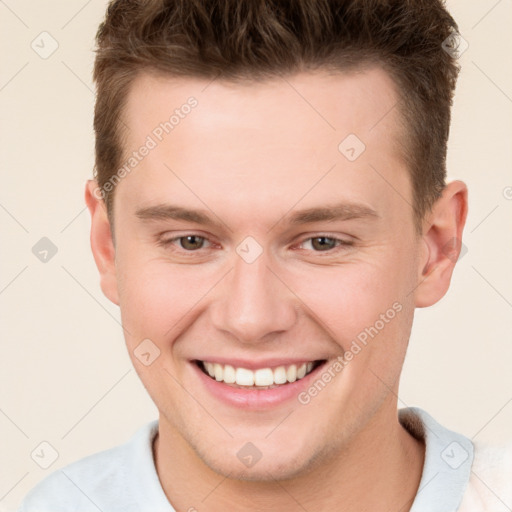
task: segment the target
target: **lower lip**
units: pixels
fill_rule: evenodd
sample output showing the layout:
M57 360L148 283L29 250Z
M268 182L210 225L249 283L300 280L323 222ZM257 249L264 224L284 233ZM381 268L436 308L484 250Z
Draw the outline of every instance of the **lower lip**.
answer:
M319 371L325 366L326 362L324 362L303 378L292 383L284 384L274 388L266 389L236 388L214 379L208 376L201 370L196 362L190 362L206 388L213 396L227 404L241 409L264 410L281 404L293 399L297 399L297 396L308 387Z

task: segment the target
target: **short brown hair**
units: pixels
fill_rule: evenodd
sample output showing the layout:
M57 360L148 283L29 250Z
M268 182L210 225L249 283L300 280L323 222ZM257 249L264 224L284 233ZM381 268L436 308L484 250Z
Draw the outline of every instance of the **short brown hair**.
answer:
M397 86L400 111L407 136L404 156L411 174L414 213L417 226L445 187L447 146L452 98L459 69L455 57L442 49L442 44L457 31L457 24L446 10L442 0L112 0L98 32L94 76L97 88L94 124L96 136L96 157L95 174L110 216L112 212L113 190L105 192L105 185L121 165L123 152L121 115L131 83L141 71L158 71L172 76L232 80L258 80L320 68L342 71L376 63L389 73Z

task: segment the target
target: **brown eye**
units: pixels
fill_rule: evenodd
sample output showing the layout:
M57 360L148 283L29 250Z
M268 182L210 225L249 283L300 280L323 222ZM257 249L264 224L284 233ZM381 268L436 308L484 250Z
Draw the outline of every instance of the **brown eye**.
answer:
M194 235L188 235L178 238L178 239L182 248L191 251L196 250L202 248L205 240L205 238Z
M320 251L325 251L334 248L336 245L337 240L333 238L322 236L319 237L311 238L311 244L314 249Z

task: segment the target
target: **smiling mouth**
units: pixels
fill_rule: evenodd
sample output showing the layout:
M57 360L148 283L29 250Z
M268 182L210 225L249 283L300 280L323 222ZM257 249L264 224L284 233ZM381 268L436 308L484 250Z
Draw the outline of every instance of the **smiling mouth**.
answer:
M214 380L225 384L235 388L248 389L270 389L288 385L305 377L327 361L325 360L318 360L306 362L298 365L297 364L283 365L272 368L268 367L254 370L225 364L196 360L195 363L201 370L204 373Z

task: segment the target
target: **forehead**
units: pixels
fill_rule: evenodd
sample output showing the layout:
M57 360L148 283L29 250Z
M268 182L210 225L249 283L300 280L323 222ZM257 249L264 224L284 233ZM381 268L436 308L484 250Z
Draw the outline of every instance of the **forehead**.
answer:
M316 142L323 139L328 143L350 133L356 133L361 140L371 145L382 139L385 133L386 144L392 142L400 144L399 121L395 84L388 74L378 66L345 72L318 71L274 78L264 81L253 81L249 80L234 82L188 78L174 78L167 75L148 73L139 74L132 83L122 116L126 126L126 139L128 146L137 144L144 135L151 134L158 126L171 120L173 137L165 137L168 133L161 134L166 139L182 138L183 143L191 133L211 138L231 130L240 138L244 135L266 135L268 139L279 134L278 141L295 140L299 143L304 136ZM191 113L186 104L193 97L197 104ZM179 124L186 125L187 129L183 129Z
M325 71L305 73L258 82L233 83L220 80L210 81L142 73L133 83L122 116L126 127L124 144L125 160L150 140L151 150L136 164L136 168L119 188L131 190L130 203L137 197L140 204L166 202L171 192L184 191L195 201L200 197L207 197L218 205L230 204L234 208L248 207L253 200L254 211L275 204L276 200L288 202L310 189L303 203L325 200L326 194L342 196L350 187L359 197L348 198L368 203L368 194L373 195L374 206L384 205L384 199L379 196L383 173L399 190L407 179L400 151L402 140L394 82L382 69L376 67L347 73L329 73Z

